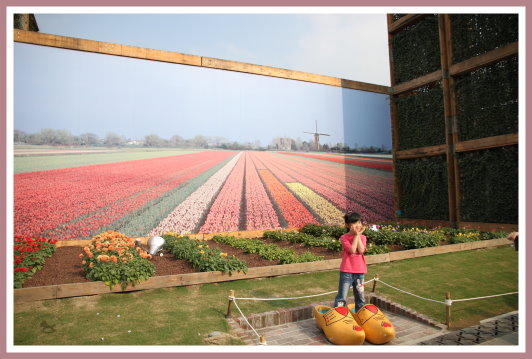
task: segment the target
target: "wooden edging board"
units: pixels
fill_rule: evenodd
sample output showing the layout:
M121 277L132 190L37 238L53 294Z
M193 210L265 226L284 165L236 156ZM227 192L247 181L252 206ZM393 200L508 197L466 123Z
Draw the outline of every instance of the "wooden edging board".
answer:
M14 290L14 304L35 301L110 293L183 286L247 279L259 278L339 269L341 258L323 261L249 268L247 273L237 272L230 274L218 271L214 272L204 272L152 277L145 281L134 286L129 286L123 290L118 285L111 289L102 282L88 282L17 289ZM375 264L439 254L508 245L509 241L504 238L480 241L417 249L393 252L384 254L366 256L367 264Z

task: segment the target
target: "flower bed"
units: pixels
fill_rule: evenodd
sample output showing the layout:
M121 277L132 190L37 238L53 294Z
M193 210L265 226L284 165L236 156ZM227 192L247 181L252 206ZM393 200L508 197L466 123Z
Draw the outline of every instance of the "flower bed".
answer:
M278 260L282 264L299 263L323 260L323 257L314 255L308 251L302 254L297 254L293 250L280 248L276 245L272 244L266 244L257 239L252 239L240 238L229 236L214 236L212 241L219 243L225 243L237 248L239 248L249 253L256 253L269 260Z
M217 236L215 240L199 241L173 233L165 235L167 253L162 257L151 258L134 245L132 240L116 232L105 232L85 249L81 247L60 247L53 257L48 259L42 271L37 272L29 281L29 286L39 286L55 284L86 282L88 277L93 280L103 280L111 286L123 281L109 277L98 279L95 272L89 276L81 270L99 265L104 276L121 272L116 268L120 264L125 265L124 254L120 255L119 250L126 251L123 247L134 251L133 255L139 254L139 268L142 267L143 274L132 279L131 283L137 283L151 275L164 275L190 273L201 271L246 272L248 268L340 258L338 238L347 230L341 226L330 226L307 225L298 232L274 231L267 231L262 239L250 239L225 236ZM368 249L367 256L406 249L407 245L417 245L421 248L438 245L507 237L505 232L481 232L473 230L459 230L448 228L438 228L430 230L423 227L392 224L371 225L365 232L368 239ZM48 278L55 276L70 276L66 280L55 278L52 284ZM75 258L58 258L58 255L71 256ZM154 274L148 265L154 265L156 269ZM123 238L124 244L120 244L119 238ZM53 262L56 267L48 268Z
M180 235L168 234L162 237L166 240L164 247L177 258L189 261L193 267L202 272L213 271L219 271L231 273L234 271L241 271L245 273L247 270L247 264L234 256L228 256L228 254L216 248L210 248L208 244L200 240L196 240Z
M21 288L24 282L28 279L44 265L46 258L51 256L55 251L55 244L58 240L39 237L15 236L14 242L14 288Z

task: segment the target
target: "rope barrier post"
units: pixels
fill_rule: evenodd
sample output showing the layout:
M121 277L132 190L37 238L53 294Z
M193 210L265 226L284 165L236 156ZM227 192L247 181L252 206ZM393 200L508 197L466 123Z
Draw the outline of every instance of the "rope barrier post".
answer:
M379 280L379 276L377 273L374 277L373 285L372 287L372 291L370 292L375 293L377 281Z
M266 340L264 336L260 336L260 340L259 344L262 345L266 345L266 343L267 345Z
M447 328L450 328L451 324L451 307L452 303L451 296L450 292L447 292L446 295L446 302L445 300L446 308L446 324Z
M235 294L234 290L230 290L228 306L227 313L225 316L227 318L229 318L231 315L232 306L234 299Z

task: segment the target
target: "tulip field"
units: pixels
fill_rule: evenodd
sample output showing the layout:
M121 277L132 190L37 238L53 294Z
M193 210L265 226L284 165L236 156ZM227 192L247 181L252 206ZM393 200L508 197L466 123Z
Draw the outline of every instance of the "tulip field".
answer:
M393 221L393 180L391 159L365 158L328 154L251 151L219 151L213 150L161 157L14 174L14 234L18 236L39 236L61 240L87 239L106 230L115 230L130 236L162 235L168 232L183 233L205 233L302 227L306 224L342 224L344 212L357 211L369 222Z

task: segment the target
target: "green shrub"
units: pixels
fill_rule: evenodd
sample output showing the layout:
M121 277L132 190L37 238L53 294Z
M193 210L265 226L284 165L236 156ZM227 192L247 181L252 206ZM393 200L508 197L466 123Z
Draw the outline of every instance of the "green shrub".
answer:
M446 237L440 232L431 232L431 233L419 231L404 231L400 232L397 232L398 240L398 244L402 245L406 249L414 249L421 248L438 246L441 241L445 241Z
M385 245L378 245L370 243L368 243L367 246L366 250L365 255L372 255L389 253L390 251L390 249Z
M236 248L242 249L248 253L255 253L268 260L276 260L283 264L298 263L303 262L318 261L324 258L320 256L315 256L309 252L299 255L293 251L288 249L283 249L273 244L267 244L259 240L254 239L238 238L230 236L218 236L213 236L213 241L230 245Z
M300 232L311 235L315 237L327 236L328 237L340 238L343 234L347 233L347 228L342 226L324 225L307 224L301 228Z
M337 251L341 251L341 244L339 240L334 237L325 235L317 236L312 235L307 233L291 232L278 231L267 231L263 234L265 238L281 241L287 241L293 243L301 243L309 247L324 247L331 250ZM329 231L321 232L320 230L312 232L316 233L332 233ZM332 225L327 227L333 227Z
M191 239L188 237L169 235L165 235L165 248L177 258L186 260L190 262L194 268L202 272L217 271L227 272L230 274L235 271L247 272L247 265L244 261L240 260L234 256L230 257L225 253L216 248L212 249L207 243Z

